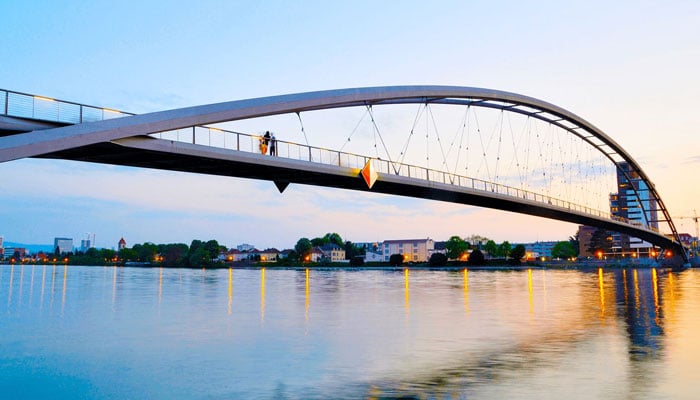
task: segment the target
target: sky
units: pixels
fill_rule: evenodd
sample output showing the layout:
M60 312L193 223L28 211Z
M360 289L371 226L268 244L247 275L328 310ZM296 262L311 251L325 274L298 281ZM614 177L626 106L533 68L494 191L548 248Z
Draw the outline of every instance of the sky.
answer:
M0 88L139 113L257 97L339 88L399 85L455 85L503 90L538 98L568 109L600 128L625 148L644 168L674 216L691 216L700 198L700 114L696 110L700 102L700 3L696 1L574 1L570 2L408 1L397 2L259 1L172 1L168 2L42 1L0 1ZM168 243L215 239L230 248L246 242L259 247L292 248L299 237L316 237L332 231L353 242L432 237L436 240L477 234L501 241L565 240L576 232L576 225L476 207L368 193L292 185L281 195L271 182L62 161L25 159L0 164L3 190L0 196L0 235L7 241L26 243L52 243L54 237L72 237L76 242L94 233L97 247L112 248L122 236L129 246L142 242ZM692 220L677 219L679 230L693 233Z

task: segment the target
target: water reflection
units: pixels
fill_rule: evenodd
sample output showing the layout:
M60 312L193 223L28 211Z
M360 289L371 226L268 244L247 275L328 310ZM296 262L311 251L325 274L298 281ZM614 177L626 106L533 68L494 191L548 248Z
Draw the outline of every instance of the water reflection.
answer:
M409 271L406 267L404 270L404 285L405 299L404 304L406 316L407 319L410 315L410 297L409 276Z
M261 268L261 279L260 300L260 317L261 323L264 323L265 317L265 268Z
M529 303L529 312L531 316L533 316L535 311L534 311L533 290L532 273L532 269L528 269L527 272L528 293Z
M34 378L24 365L40 365L43 370L60 372L61 379L88 381L108 397L127 398L135 394L121 391L124 386L140 387L148 379L150 397L177 397L165 383L177 380L187 397L236 398L286 396L290 398L490 398L587 397L570 393L572 387L586 387L593 398L620 392L620 398L670 398L658 378L683 384L682 375L666 373L679 349L693 349L693 331L679 327L696 326L697 314L689 313L688 300L700 297L700 284L691 285L695 270L679 275L656 269L568 271L427 271L403 269L389 271L244 269L231 270L182 270L109 267L89 268L73 266L12 266L0 267L0 306L4 337L0 337L0 348L9 353L0 364L0 376L23 373ZM80 363L100 368L100 377L74 367ZM61 309L47 310L54 297L61 295ZM189 370L193 379L182 379L175 371ZM229 392L217 392L215 388L230 388L233 380L236 386ZM309 308L313 288L314 310ZM59 378L38 377L43 382ZM235 324L230 317L235 306Z
M68 267L67 264L64 264L64 268L63 283L62 292L61 311L61 315L63 315L65 307L66 297L66 293L67 275L67 271Z
M469 314L469 293L468 274L468 270L465 268L463 271L463 280L464 304L465 314Z
M663 347L663 315L661 306L658 273L657 269L633 269L631 273L631 281L627 270L614 271L617 310L620 318L625 322L630 344L629 353L632 361L638 361L647 357L658 358ZM673 276L670 272L668 276Z
M233 295L232 297L233 291L233 269L229 267L228 274L228 315L231 315L232 311Z
M309 280L309 268L305 269L305 322L307 322L308 324L309 318L309 311L310 299Z

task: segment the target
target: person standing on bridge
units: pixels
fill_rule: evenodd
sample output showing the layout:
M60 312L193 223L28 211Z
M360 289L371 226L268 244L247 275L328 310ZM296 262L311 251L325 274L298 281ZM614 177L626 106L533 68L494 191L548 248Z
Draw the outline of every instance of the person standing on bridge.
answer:
M270 138L270 133L271 132L267 131L264 135L260 140L260 150L263 155L267 154L268 146Z
M270 139L270 155L273 156L277 156L277 140L273 132L272 135Z

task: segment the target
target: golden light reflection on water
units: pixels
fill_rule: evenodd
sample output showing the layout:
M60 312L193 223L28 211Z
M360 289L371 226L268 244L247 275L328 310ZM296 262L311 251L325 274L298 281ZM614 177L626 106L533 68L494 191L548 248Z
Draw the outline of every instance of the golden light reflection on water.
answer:
M598 272L598 281L599 291L600 305L600 309L601 313L600 314L601 318L604 322L605 316L605 294L603 274L603 269L599 267Z
M667 319L671 321L675 321L676 301L678 294L676 288L675 275L672 273L667 273L667 283L664 292L666 294L665 299L667 300L664 304L664 309L665 313L668 317Z
M67 275L67 271L68 267L67 264L64 264L64 272L63 279L62 292L61 311L61 315L63 315L66 299L66 293Z
M572 271L543 270L534 305L534 271L529 270L512 273L462 270L463 287L460 294L458 272L441 273L404 269L404 292L405 322L397 308L401 303L399 273L362 272L373 275L315 272L315 326L310 324L310 269L304 269L304 330L298 314L301 303L301 271L237 270L237 310L236 333L246 331L253 335L277 324L280 317L292 330L279 335L302 345L287 353L266 352L267 360L280 358L294 367L307 368L304 351L315 348L321 330L334 340L349 331L359 337L363 329L357 321L382 321L387 332L370 338L382 344L353 342L353 349L339 340L328 349L339 355L339 362L368 375L362 395L386 398L399 392L416 399L421 389L436 390L431 398L458 398L465 393L485 394L478 389L483 382L513 395L524 381L535 376L555 388L557 397L568 390L565 385L603 382L604 386L634 391L629 398L649 390L649 398L662 398L664 387L654 381L659 375L673 384L678 371L694 366L690 357L700 354L700 348L691 333L698 323L692 311L700 309L696 294L700 285L700 278L689 280L695 272L676 274L657 269ZM106 315L109 322L121 323L134 315L150 318L155 314L152 285L153 271L148 273L148 298L139 293L144 272L114 266L110 280L109 271L71 266L71 299L67 298L67 266L63 266L63 301L68 315L82 307L94 310L94 301L106 311L110 307L109 282L113 283L112 302L114 306L118 284L122 316ZM177 298L178 281L173 270L165 280L163 268L158 269L158 301L163 307L162 321L166 330L179 321L180 309L198 313L200 301L161 301L165 290ZM48 264L41 271L25 271L31 287L19 295L22 284L10 295L13 285L8 286L20 264L8 275L5 271L0 290L9 290L0 300L12 300L12 313L22 301L22 318L26 317L36 279L40 279L43 304ZM209 272L208 288L213 291L183 290L182 296L209 296L216 293L213 321L233 325L233 318L223 318L223 270ZM339 307L363 305L372 294L379 293L377 304L357 312L361 320L335 319ZM179 270L181 283L198 289L201 270ZM210 344L213 349L230 352L232 358L241 351L223 340ZM232 315L233 269L228 270L228 316ZM530 312L536 319L524 313L523 278L526 273ZM94 271L98 296L90 299L88 276ZM257 290L260 290L260 324L255 317ZM271 293L272 309L265 317L266 293ZM252 366L258 355L233 361ZM150 315L128 312L141 304ZM566 382L547 381L561 371ZM678 306L677 320L668 315L675 302ZM294 302L278 301L291 290ZM355 354L369 347L374 353L370 356ZM364 364L380 365L373 370L362 370ZM266 289L266 274L273 279L270 289ZM62 319L59 329L68 326L69 318ZM339 302L337 286L346 291ZM71 337L83 327L77 322ZM13 283L23 280L21 269ZM601 363L607 367L603 372L594 366ZM548 300L550 309L544 313L542 307ZM256 290L254 280L260 278L260 288ZM470 276L476 282L470 293ZM105 317L94 312L89 318ZM601 326L599 314L608 326ZM411 276L417 284L410 288ZM318 374L328 372L320 366ZM138 318L132 324L144 324ZM310 379L309 387L318 383Z
M228 281L228 315L232 315L232 281L233 273L232 268L229 268Z
M533 291L532 270L533 269L528 269L527 272L528 285L529 305L529 312L531 316L534 315L534 310Z
M408 318L410 314L410 298L409 277L409 272L408 268L404 268L405 288L405 307L406 317Z
M660 320L659 319L659 302L658 281L657 272L656 268L653 268L651 272L652 272L652 284L654 303L656 319L657 324L659 324Z
M308 322L309 320L309 308L310 302L309 281L309 268L305 269L305 321Z
M640 307L640 296L639 283L638 272L635 268L633 271L633 275L634 297L634 307L636 311L639 311Z
M463 271L463 280L464 302L465 314L469 314L469 295L468 274L468 270L465 268Z
M264 323L265 313L265 268L261 268L261 300L260 307L261 323Z

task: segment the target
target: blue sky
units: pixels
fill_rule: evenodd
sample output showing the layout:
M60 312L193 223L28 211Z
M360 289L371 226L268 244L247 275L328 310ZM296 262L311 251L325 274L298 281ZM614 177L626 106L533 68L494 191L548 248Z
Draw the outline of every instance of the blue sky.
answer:
M454 1L252 2L200 1L196 2L8 1L0 3L0 88L142 113L186 106L280 94L347 87L426 84L484 87L515 92L546 100L577 113L608 133L643 165L674 215L689 215L700 200L700 141L698 137L700 93L700 45L700 3L693 1L651 2L518 2ZM14 242L49 243L57 236L80 238L95 232L98 246L113 247L122 235L131 244L147 241L176 242L213 238L230 247L246 241L261 247L291 247L300 236L314 237L332 230L353 241L424 237L446 239L451 235L481 234L502 241L558 240L573 234L576 228L569 224L458 205L293 185L282 195L268 182L45 160L19 160L0 165L4 190L0 198L0 236ZM690 222L677 221L682 230L693 231Z

